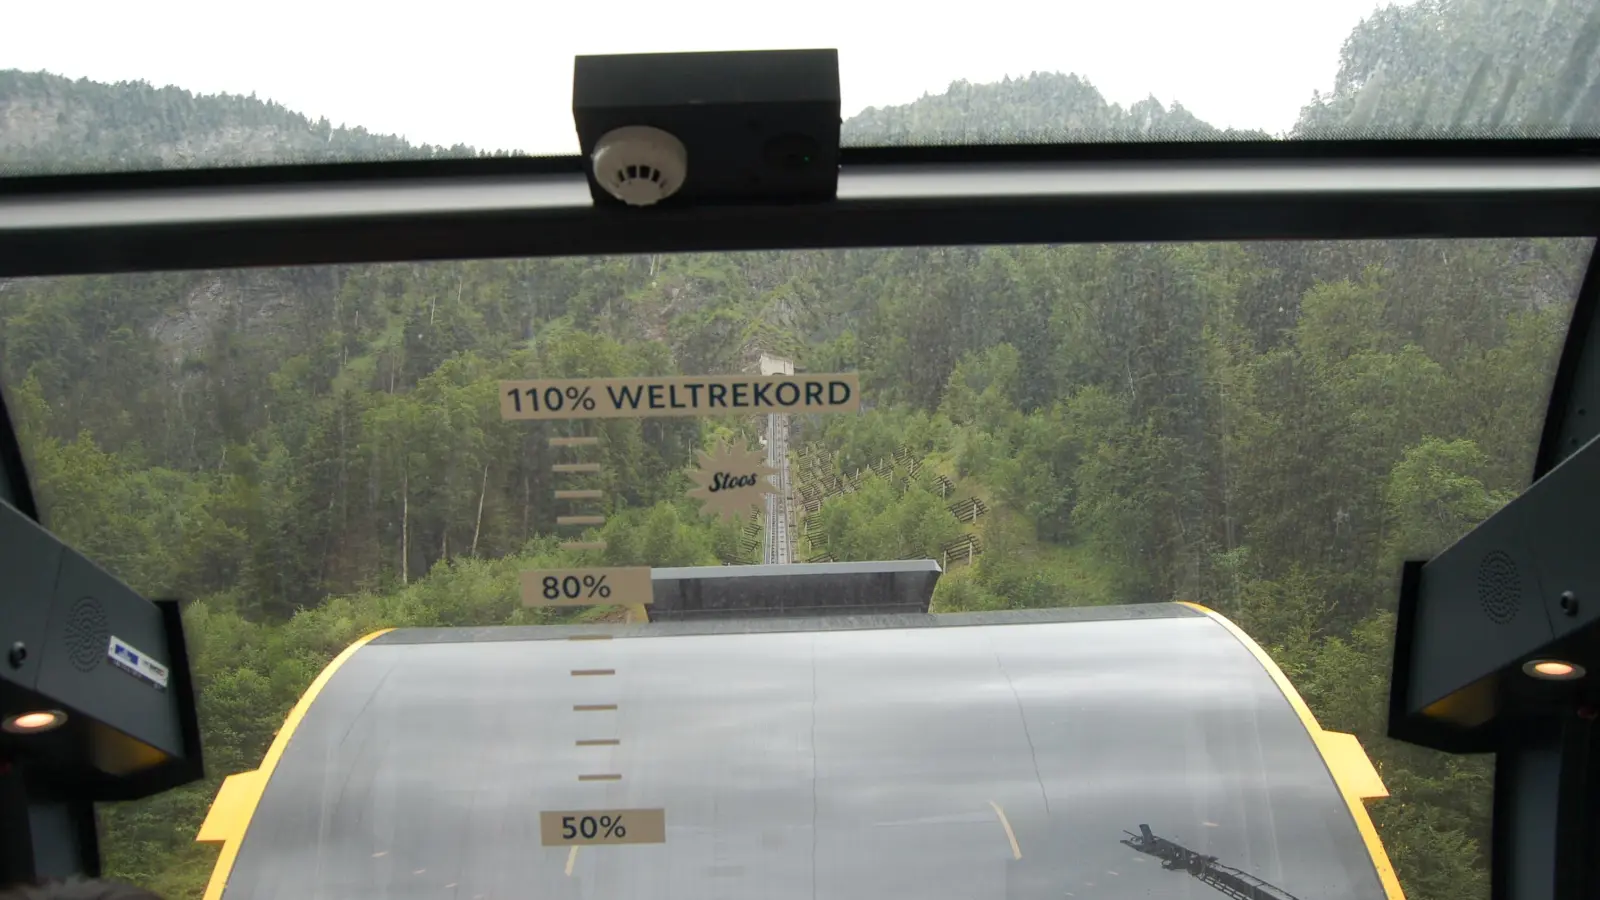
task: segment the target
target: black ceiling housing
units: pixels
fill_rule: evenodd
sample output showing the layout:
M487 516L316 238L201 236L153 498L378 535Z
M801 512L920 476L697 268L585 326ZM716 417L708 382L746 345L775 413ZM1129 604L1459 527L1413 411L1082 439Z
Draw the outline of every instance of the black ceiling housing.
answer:
M645 125L669 132L685 145L689 173L680 191L660 203L662 207L734 203L787 203L828 201L836 195L839 163L840 99L837 50L787 50L726 52L581 56L575 57L573 111L583 156L590 159L599 139L619 127ZM623 208L595 182L591 166L585 166L596 205Z

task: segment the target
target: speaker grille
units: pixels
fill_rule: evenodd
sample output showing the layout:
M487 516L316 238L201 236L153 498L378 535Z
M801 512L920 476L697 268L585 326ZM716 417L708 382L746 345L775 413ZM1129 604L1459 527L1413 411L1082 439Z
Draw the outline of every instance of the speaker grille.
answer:
M1481 560L1478 576L1478 592L1481 606L1486 616L1497 624L1506 624L1516 617L1520 607L1521 593L1520 577L1517 566L1509 554L1502 551L1492 551Z
M104 611L98 600L85 596L75 603L70 613L65 632L65 641L69 659L75 668L84 672L92 671L105 658L109 644L109 628Z

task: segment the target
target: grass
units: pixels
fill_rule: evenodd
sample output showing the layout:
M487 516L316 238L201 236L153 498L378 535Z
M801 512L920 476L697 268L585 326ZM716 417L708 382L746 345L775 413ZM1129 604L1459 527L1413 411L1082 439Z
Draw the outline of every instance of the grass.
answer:
M1096 556L1088 545L1060 545L1035 542L1032 566L1050 575L1050 581L1074 598L1074 602L1061 604L1074 606L1107 605L1119 602L1111 588L1113 581L1108 565Z

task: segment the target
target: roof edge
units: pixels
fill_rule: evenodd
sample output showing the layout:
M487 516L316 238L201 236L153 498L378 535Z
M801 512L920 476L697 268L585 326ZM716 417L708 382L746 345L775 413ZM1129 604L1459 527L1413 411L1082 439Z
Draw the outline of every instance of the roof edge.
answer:
M221 900L238 853L265 787L294 734L318 696L345 662L364 646L394 629L385 628L370 633L355 641L326 665L290 711L257 769L227 776L218 792L196 837L197 842L223 844L219 856L203 895L203 900Z
M1285 673L1262 647L1237 625L1218 612L1189 601L1175 601L1180 605L1190 608L1209 617L1231 633L1259 662L1301 720L1343 798L1373 862L1374 868L1387 900L1406 900L1396 872L1364 803L1364 798L1388 795L1376 770L1355 735L1325 731Z

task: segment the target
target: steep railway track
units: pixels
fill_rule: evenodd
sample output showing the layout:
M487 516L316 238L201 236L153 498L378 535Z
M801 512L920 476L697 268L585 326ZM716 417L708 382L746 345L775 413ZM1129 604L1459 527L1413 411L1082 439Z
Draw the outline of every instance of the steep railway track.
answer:
M788 448L789 424L787 416L769 415L767 430L767 464L777 472L769 478L776 492L766 498L766 523L763 562L769 564L788 564L793 560L794 543L791 536L792 511L790 507L790 472Z

